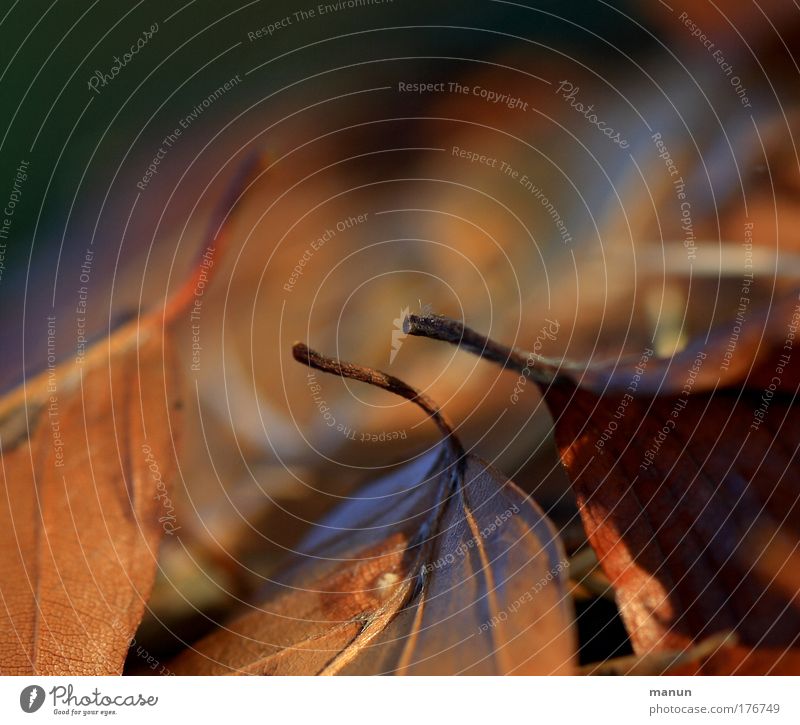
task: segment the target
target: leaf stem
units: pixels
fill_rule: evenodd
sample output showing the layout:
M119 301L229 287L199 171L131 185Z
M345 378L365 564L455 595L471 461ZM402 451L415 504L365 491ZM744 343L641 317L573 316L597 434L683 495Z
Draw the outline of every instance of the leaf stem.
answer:
M452 452L455 461L464 461L466 456L462 445L445 415L434 401L424 394L392 375L367 367L326 357L311 349L303 343L297 341L291 349L295 360L318 370L361 382L367 383L402 397L414 403L430 416L439 429Z
M536 382L547 385L562 377L566 377L565 368L569 370L575 367L561 361L545 357L535 353L509 347L479 333L456 320L440 315L410 315L404 320L403 329L406 334L434 339L448 342L473 354L530 377Z
M413 402L429 415L442 433L445 446L439 458L442 476L436 495L438 505L433 508L415 536L409 541L408 552L414 552L414 563L410 570L415 571L415 585L408 590L404 598L403 607L409 602L421 596L427 587L426 567L421 564L430 561L436 537L440 531L442 518L446 510L449 492L455 490L463 497L462 489L468 457L451 424L436 403L426 395L393 376L371 368L326 357L297 341L291 349L295 360L318 370L373 385Z

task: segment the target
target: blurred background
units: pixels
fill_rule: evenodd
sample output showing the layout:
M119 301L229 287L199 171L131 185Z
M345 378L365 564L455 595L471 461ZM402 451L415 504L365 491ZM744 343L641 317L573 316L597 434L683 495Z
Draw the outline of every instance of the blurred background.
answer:
M390 372L432 396L452 418L466 446L513 478L550 513L572 554L585 544L572 497L549 439L550 421L532 385L515 397L516 377L447 346L402 335L401 320L407 313L442 312L512 346L582 363L640 354L647 345L667 354L721 320L735 323L743 277L755 273L750 305L767 303L797 270L798 158L793 133L798 123L797 9L791 2L552 2L367 0L336 2L49 2L5 0L0 5L2 120L0 131L0 302L2 306L0 386L6 392L46 365L47 317L55 315L57 357L67 361L126 319L156 308L185 279L193 259L207 250L213 273L196 316L178 323L175 335L189 401L180 481L175 487L181 533L164 544L162 575L141 635L154 653L168 653L180 638L192 639L254 595L313 521L359 484L418 454L436 440L434 429L413 406L359 384L309 374L291 358L291 343L300 339L319 351ZM585 592L577 596L584 662L628 651L612 602ZM257 152L267 160L232 221L230 248L208 250L208 220L243 162Z

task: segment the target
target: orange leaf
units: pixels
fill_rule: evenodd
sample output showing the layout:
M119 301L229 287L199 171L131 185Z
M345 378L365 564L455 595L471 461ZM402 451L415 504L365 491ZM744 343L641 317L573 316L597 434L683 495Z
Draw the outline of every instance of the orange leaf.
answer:
M181 404L169 326L191 301L192 279L162 309L129 323L88 350L83 361L72 361L49 369L0 400L0 448L3 489L0 502L0 674L93 675L120 673L155 578L159 540L177 529L168 487L176 472L176 439L181 427L174 414ZM258 165L250 159L211 226L210 240L218 242L217 225L229 214Z

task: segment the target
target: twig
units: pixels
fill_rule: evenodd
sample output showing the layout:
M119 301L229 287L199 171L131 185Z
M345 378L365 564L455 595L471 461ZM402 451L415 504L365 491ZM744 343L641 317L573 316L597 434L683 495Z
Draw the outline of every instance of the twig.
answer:
M373 385L402 397L414 403L430 416L439 429L452 452L455 461L464 461L466 455L462 445L445 415L434 401L424 394L395 377L383 372L355 364L328 358L311 349L303 343L298 342L293 345L292 352L296 360L318 370Z
M479 333L456 320L440 315L409 315L404 321L403 330L407 334L445 341L504 367L527 375L537 382L544 384L550 384L560 377L567 377L566 371L581 369L572 364L501 344Z

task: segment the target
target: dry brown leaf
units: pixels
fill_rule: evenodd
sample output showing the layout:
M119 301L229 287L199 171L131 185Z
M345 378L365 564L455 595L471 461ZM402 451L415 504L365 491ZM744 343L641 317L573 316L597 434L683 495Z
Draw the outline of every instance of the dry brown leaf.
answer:
M119 673L145 605L155 575L158 544L165 527L173 526L165 486L176 471L171 426L176 408L174 366L169 349L163 343L158 319L153 318L127 326L93 350L83 365L70 364L27 384L23 392L3 402L1 417L3 495L0 504L0 598L0 672L5 675L39 674L88 675Z
M800 408L793 402L799 386L790 374L765 407L763 392L731 389L711 393L677 392L659 396L630 395L617 389L604 395L577 386L576 381L548 370L536 373L554 420L556 444L577 496L587 535L613 587L636 653L681 649L719 632L734 631L742 645L730 662L730 671L744 667L750 673L797 661L796 648L800 637L800 579L797 575L800 510L797 455ZM411 331L457 342L463 336L468 348L520 371L528 357L483 338L454 322L434 318L410 322ZM724 653L714 655L714 672L723 671ZM692 371L677 361L676 365L686 380ZM767 657L768 649L782 656ZM656 367L658 377L666 367Z
M3 491L0 500L0 671L4 675L96 675L120 673L132 638L141 619L155 577L159 539L178 528L168 487L176 474L176 439L181 423L174 418L181 403L169 328L189 306L199 270L168 302L167 306L129 323L89 349L83 360L72 360L46 370L0 400L0 445ZM221 222L231 210L258 164L249 160L212 223L210 240L222 241L216 233Z
M297 358L317 368L372 383L415 401L436 421L446 438L427 454L364 489L325 518L301 546L296 566L273 587L265 603L182 654L169 668L177 674L554 674L571 672L575 650L571 606L566 593L566 560L558 538L541 511L511 482L477 458L464 453L434 403L393 377L347 364L330 361L300 345L295 348Z

